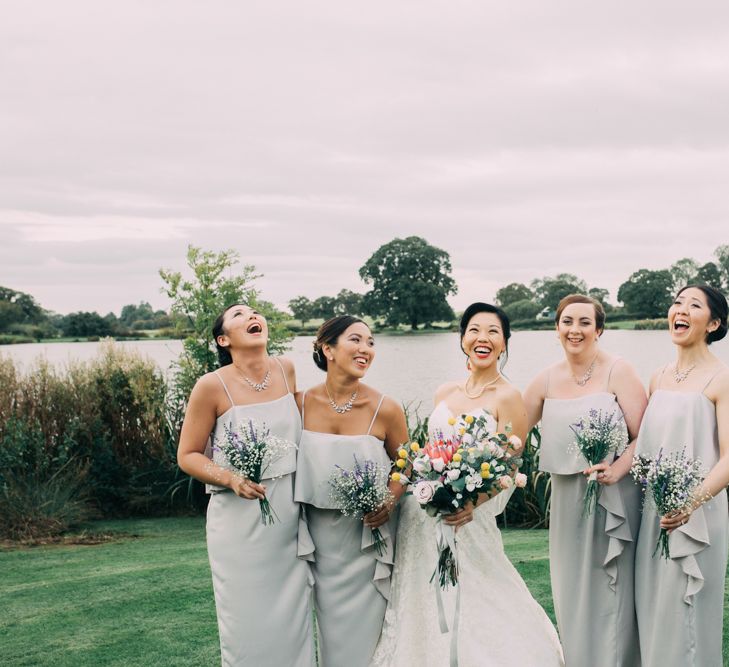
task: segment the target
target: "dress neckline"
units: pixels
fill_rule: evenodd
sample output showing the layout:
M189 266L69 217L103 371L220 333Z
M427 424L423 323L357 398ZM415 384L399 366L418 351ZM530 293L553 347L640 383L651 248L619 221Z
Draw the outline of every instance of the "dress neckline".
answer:
M583 399L601 395L608 396L612 397L614 400L618 400L615 394L611 392L607 391L598 391L594 392L580 396L568 398L563 398L545 397L543 402L552 401L574 401L583 400Z
M666 394L670 394L690 396L700 396L704 398L711 406L715 407L715 403L702 391L675 391L667 389L658 388L652 392L651 397L660 392Z
M263 406L268 405L279 402L286 398L290 396L293 397L293 393L287 392L287 393L278 398L267 401L245 404L236 404L232 405L226 410L217 417L218 420L223 417L233 410L237 408L246 408L258 406Z
M359 438L364 437L371 438L380 443L384 444L384 440L378 438L372 434L337 434L328 432L324 432L316 431L308 429L302 429L302 433L309 433L319 435L329 436L335 438Z

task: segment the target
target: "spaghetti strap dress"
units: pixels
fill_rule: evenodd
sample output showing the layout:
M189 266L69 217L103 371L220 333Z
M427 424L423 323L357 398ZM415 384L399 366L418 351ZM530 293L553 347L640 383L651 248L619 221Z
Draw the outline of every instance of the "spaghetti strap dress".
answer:
M551 474L551 500L549 534L550 573L555 613L567 667L637 667L641 665L634 599L634 558L641 513L641 493L631 476L627 475L614 485L602 486L597 506L592 514L583 517L583 501L588 479L581 472L588 467L587 461L571 448L575 438L570 426L593 409L623 417L615 395L608 391L609 377L604 390L572 399L548 398L548 379L542 417L539 469Z
M659 519L650 501L645 503L636 553L636 602L643 666L648 667L721 667L722 661L723 606L729 530L727 493L723 491L692 513L688 522L674 530L669 537L670 559L653 554L660 530ZM635 453L655 457L661 449L665 455L685 449L687 457L700 459L707 471L720 459L715 404L702 392L683 392L658 389L652 395L642 423Z
M311 576L308 563L298 558L298 537L300 508L293 498L294 473L296 465L296 452L292 451L273 463L266 473L266 495L276 516L273 525L262 525L259 502L242 498L223 487L210 486L211 496L207 512L206 536L215 597L222 663L223 667L279 667L283 666L312 667L315 663L315 655L311 611ZM301 422L295 400L290 391L278 399L252 405L235 405L221 376L216 372L232 406L217 419L212 436L213 442L224 437L224 428L236 429L241 422L250 420L268 427L273 435L296 443L300 436ZM214 450L213 459L220 464L224 463Z
M389 592L390 577L394 554L395 527L393 518L379 529L387 545L381 556L374 549L371 529L365 526L361 519L343 515L335 506L330 498L329 480L337 465L347 469L353 467L355 455L360 463L369 459L389 469L391 462L382 441L370 434L382 402L382 396L366 435L341 435L303 430L299 446L295 496L296 501L304 504L311 542L302 546L301 555L310 559L315 582L315 604L320 667L364 667L369 664L380 636ZM302 400L302 418L305 424L305 393Z

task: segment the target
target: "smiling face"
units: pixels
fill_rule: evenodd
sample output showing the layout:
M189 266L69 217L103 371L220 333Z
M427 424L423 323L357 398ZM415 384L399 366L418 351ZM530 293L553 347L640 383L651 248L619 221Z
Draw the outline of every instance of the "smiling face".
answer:
M496 363L500 354L504 351L506 345L500 318L495 313L487 312L479 312L470 319L466 327L461 343L462 348L469 359L473 370L487 368Z
M573 303L566 306L562 312L557 323L557 330L560 341L566 353L571 354L577 354L585 352L592 352L596 345L601 331L597 330L595 307L588 303Z
M360 321L351 325L340 334L335 344L322 344L322 353L327 357L329 369L335 367L347 373L359 378L363 377L370 366L375 356L374 339L368 326Z
M705 342L707 334L715 330L719 326L719 321L713 318L704 292L696 288L687 288L678 295L668 312L669 327L672 339L675 345L688 346Z
M231 306L225 313L223 323L223 334L216 341L223 347L256 347L265 346L268 341L268 328L266 320L259 312L244 304Z

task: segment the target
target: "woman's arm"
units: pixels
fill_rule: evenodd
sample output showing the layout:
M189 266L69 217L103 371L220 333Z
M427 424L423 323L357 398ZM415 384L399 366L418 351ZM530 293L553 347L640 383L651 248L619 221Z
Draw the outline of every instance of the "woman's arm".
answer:
M612 485L628 474L633 462L636 441L644 413L647 406L647 398L645 390L640 379L632 366L624 360L617 360L615 364L608 389L614 393L624 416L625 424L628 432L629 444L623 453L612 464L600 463L586 469L583 474L588 475L594 471L598 471L597 481L601 484Z
M397 460L397 453L401 445L408 442L408 432L406 419L402 407L389 397L385 397L377 419L382 419L385 425L385 432L384 445L388 455L392 461ZM407 489L402 483L389 480L388 487L394 498L393 502L384 504L380 509L370 513L364 517L365 525L372 528L376 528L386 523L392 510Z
M204 483L219 485L232 489L236 494L248 499L261 498L265 497L265 487L245 479L213 463L204 453L207 442L214 427L217 416L217 396L220 389L219 381L210 374L200 378L191 392L181 432L177 453L178 465L183 471Z
M534 427L541 419L545 394L546 381L549 370L545 369L536 376L530 383L524 393L523 399L526 407L527 419L527 431Z

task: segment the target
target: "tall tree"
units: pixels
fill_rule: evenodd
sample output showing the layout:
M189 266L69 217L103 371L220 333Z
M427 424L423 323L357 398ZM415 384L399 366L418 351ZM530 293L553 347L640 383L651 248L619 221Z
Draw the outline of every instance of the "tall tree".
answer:
M496 298L497 304L503 308L514 303L526 300L533 300L535 296L534 292L528 287L521 283L511 283L499 289L496 293Z
M334 310L337 315L346 314L356 316L360 316L364 314L363 309L363 295L347 289L343 289L335 296L335 301Z
M0 301L15 307L11 308L5 307L6 317L13 317L12 323L32 324L41 322L46 319L46 315L33 296L29 294L8 288L4 287L0 287Z
M717 264L722 274L723 288L729 289L729 245L725 244L717 247L714 252L717 262Z
M311 300L305 296L298 296L288 302L288 306L292 313L294 318L301 321L302 328L305 327L307 321L314 317L314 306Z
M712 262L708 262L698 268L695 276L693 277L692 282L695 282L712 286L718 289L722 289L722 275L720 270L716 263Z
M531 286L535 293L537 300L542 308L546 308L555 309L562 298L573 293L587 294L587 285L585 281L572 274L565 273L561 273L553 277L546 277L532 281Z
M588 290L588 295L598 301L604 306L607 304L607 300L609 296L609 292L607 289L594 287Z
M313 317L315 317L327 320L335 316L336 298L329 296L322 296L314 300L313 305Z
M655 318L664 317L672 302L673 296L673 277L668 270L653 271L646 269L640 269L632 274L629 279L620 286L617 297L619 301L623 303L630 314L641 317Z
M674 293L683 287L691 283L695 280L699 267L698 263L692 258L685 257L677 261L671 266L669 270L673 279L673 284L672 288Z
M404 239L397 238L382 246L371 256L359 270L359 275L366 284L372 284L372 289L365 295L364 306L367 313L374 317L384 317L388 324L395 325L402 323L409 324L415 330L419 324L442 320L451 320L455 316L447 300L447 296L457 293L457 286L450 274L452 270L449 254L444 250L434 247L421 237L412 236Z

